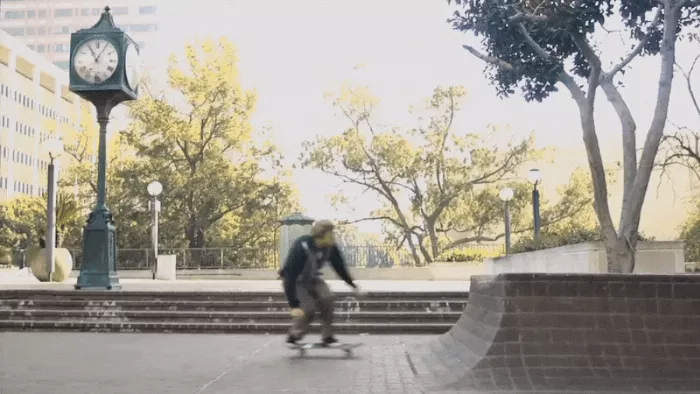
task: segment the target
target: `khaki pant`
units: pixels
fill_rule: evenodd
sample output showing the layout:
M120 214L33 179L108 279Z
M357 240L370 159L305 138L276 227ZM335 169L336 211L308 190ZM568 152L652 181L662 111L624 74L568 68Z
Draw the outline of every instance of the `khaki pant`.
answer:
M300 302L300 307L304 312L304 316L293 320L293 324L289 334L299 339L308 333L310 323L314 320L316 312L319 312L322 324L322 337L325 338L333 336L333 329L332 325L334 312L334 297L325 281L319 278L315 278L309 283L297 283L297 296Z

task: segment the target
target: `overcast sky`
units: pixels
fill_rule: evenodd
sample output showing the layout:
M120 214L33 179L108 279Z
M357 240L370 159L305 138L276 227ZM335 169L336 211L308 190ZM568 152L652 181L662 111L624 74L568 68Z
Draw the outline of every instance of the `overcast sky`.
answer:
M164 1L160 33L162 44L147 47L149 61L155 66L161 66L168 53L181 50L185 41L198 37L226 35L235 43L239 51L241 78L245 87L258 91L258 107L254 117L256 126L272 126L277 144L282 145L289 159L297 159L301 141L310 139L317 134L331 135L342 131L346 124L333 111L323 94L346 80L367 84L382 101L382 118L390 123L408 126L414 121L405 109L429 96L437 85L464 85L472 96L457 124L461 130L478 131L488 123L509 124L523 137L532 130L536 131L538 146L555 145L564 150L577 149L582 154L567 157L568 165L585 165L577 110L567 91L558 92L543 104L526 103L519 97L499 100L483 73L484 64L461 48L462 43L476 44L472 37L453 31L446 21L454 9L444 0L357 0L344 2L328 0L200 0L196 2ZM623 93L637 120L640 144L644 138L652 115L658 77L658 59L637 59L625 77L626 87ZM338 183L308 171L296 171L295 179L302 191L302 201L308 214L316 217L343 216L349 213L333 211L325 197ZM601 93L596 112L600 139L608 162L619 160L620 133L617 119ZM698 124L682 86L678 85L672 105L671 117L676 123ZM603 41L606 58L614 61L627 51L620 36L612 34ZM700 48L681 45L678 54L680 64L688 64ZM374 196L357 200L360 211L372 209Z

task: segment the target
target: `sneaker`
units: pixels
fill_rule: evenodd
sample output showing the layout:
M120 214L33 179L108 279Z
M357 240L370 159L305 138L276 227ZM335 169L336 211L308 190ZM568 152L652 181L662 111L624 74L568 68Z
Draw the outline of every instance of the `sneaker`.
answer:
M340 342L334 337L332 336L321 339L324 346L331 346L336 345Z
M298 342L300 339L290 334L287 337L286 343L294 345L298 344Z

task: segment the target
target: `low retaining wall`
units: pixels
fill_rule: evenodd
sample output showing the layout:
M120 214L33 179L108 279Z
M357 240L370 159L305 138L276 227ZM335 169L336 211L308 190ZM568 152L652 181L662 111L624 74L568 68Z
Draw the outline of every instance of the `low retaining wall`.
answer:
M471 276L483 274L483 264L455 263L434 263L427 267L402 267L380 268L350 268L351 273L356 280L437 280L442 281L447 280L466 281L470 280ZM233 279L256 280L273 280L278 278L275 270L250 269L213 269L211 270L176 270L177 279ZM152 272L147 270L123 270L118 272L120 278L130 278L147 279L152 278ZM338 277L331 268L324 267L324 274L328 279ZM79 276L79 271L73 271L71 277Z
M537 251L509 255L485 260L484 273L492 275L503 273L531 273L536 272L559 273L607 273L607 267L606 255L602 243L582 243ZM684 242L655 242L640 242L637 247L635 273L664 274L683 273L685 269Z
M444 373L440 380L440 389L475 390L605 390L610 392L684 390L700 393L700 277L689 275L504 274L496 276L480 276L472 278L468 305L458 323L433 346L437 359L449 359L451 374Z

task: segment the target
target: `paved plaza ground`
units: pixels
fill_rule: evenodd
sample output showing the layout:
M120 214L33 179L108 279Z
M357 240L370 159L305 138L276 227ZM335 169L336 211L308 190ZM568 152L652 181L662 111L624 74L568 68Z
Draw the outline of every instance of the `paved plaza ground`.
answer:
M344 340L365 343L352 358L347 358L339 349L320 349L310 352L303 358L298 358L298 352L287 349L280 335L207 335L141 334L51 333L0 333L0 394L47 393L62 394L161 393L165 394L194 393L417 393L423 392L415 382L403 348L404 344L421 339L414 337L379 336L343 337Z
M406 348L431 338L427 336L343 336L342 340L363 343L349 359L339 349L318 349L299 359L298 353L286 348L280 335L214 335L200 334L186 335L174 334L22 333L0 332L0 394L188 394L309 393L358 394L373 393L390 394L439 393L424 390L415 378L412 364L406 356ZM459 390L439 394L473 393Z

